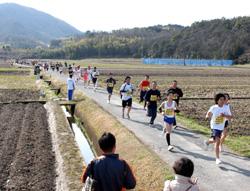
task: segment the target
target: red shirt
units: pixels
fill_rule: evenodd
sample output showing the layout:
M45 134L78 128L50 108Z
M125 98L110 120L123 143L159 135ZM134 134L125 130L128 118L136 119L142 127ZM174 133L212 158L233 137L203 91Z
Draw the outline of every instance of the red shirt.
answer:
M150 82L147 80L142 80L139 86L141 90L148 90L150 86Z

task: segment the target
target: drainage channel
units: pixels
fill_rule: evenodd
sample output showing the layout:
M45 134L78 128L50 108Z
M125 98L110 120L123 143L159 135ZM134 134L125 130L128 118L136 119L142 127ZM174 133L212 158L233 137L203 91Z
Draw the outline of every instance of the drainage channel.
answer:
M89 164L95 157L94 150L93 152L92 148L89 143L87 138L84 134L79 126L76 122L75 117L70 114L67 110L65 106L61 106L62 109L66 117L67 118L72 130L74 134L75 140L76 141L78 146L80 150L81 155L83 158L85 162L85 164Z

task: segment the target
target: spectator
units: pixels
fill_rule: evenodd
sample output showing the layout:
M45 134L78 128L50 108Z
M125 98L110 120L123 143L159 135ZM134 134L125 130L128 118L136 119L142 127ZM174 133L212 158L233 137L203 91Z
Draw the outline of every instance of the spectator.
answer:
M102 191L120 191L123 189L133 189L136 185L136 181L134 176L128 164L123 160L119 159L119 155L115 154L116 146L116 140L113 134L105 132L101 137L98 142L100 147L103 152L103 155L92 161L88 166L81 178L84 184L87 179L90 175L97 183L97 189L95 190Z
M68 96L68 100L72 100L73 98L73 93L75 89L75 81L71 78L73 78L73 75L69 75L69 79L68 77L67 82Z
M174 171L176 175L175 174L175 179L171 181L169 180L166 181L164 187L164 191L199 191L199 187L197 185L197 178L196 180L192 180L191 177L193 174L194 169L194 165L192 161L189 159L185 157L183 157L174 162L173 169Z

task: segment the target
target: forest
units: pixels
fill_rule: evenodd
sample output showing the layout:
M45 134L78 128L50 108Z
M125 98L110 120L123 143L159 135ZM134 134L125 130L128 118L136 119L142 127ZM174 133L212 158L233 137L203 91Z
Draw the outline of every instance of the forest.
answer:
M28 55L34 58L51 58L72 59L95 58L140 58L144 57L157 58L175 58L210 59L229 59L234 60L236 64L239 63L241 64L250 62L250 17L239 17L231 19L225 19L225 18L208 21L195 22L191 26L185 27L177 25L169 25L165 26L159 25L149 27L141 28L125 29L115 30L111 32L102 32L88 31L81 35L65 39L51 40L49 48L32 49Z

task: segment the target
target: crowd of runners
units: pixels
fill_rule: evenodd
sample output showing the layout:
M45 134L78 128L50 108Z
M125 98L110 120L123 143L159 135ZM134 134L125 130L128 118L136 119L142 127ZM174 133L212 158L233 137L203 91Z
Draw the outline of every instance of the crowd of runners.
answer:
M145 74L145 78L136 86L132 84L130 76L126 76L123 83L120 88L120 94L122 105L122 112L121 117L129 119L131 118L130 113L133 101L133 95L139 95L139 102L142 103L146 114L149 118L148 126L153 126L158 112L162 114L164 126L163 129L169 151L173 151L174 147L171 143L171 137L172 129L176 127L176 114L180 112L179 105L179 101L183 94L182 90L177 85L177 81L173 80L170 86L166 91L162 92L158 90L156 81L151 82L149 76ZM227 93L220 93L215 96L215 103L208 111L205 117L206 119L210 119L211 137L209 140L204 141L205 150L209 144L215 144L215 154L216 158L215 161L218 166L221 162L220 157L220 153L222 150L222 145L227 135L228 127L230 120L232 116L229 103L230 98ZM69 77L67 81L68 87L68 99L72 100L75 87L79 80L83 80L84 87L89 89L92 85L93 91L96 91L98 84L98 77L100 74L96 67L92 68L90 67L83 69L79 67L73 67L69 64L68 69ZM111 101L111 97L117 80L113 78L113 74L111 72L106 82L106 87L108 95L107 100L108 105ZM189 173L186 177L191 177L192 173L192 162L185 158L175 163L180 163L180 161L188 163L190 175ZM106 157L117 158L114 154L114 149L110 148L107 150L103 149L104 153L107 152ZM91 170L93 164L90 164L87 169L83 177L83 182L85 182ZM131 173L128 178L130 182L128 188L132 188L135 182ZM166 182L164 190L171 190L172 182ZM192 186L188 190L199 190ZM178 186L178 180L181 180L180 176L176 181ZM99 168L103 168L101 164ZM176 173L178 174L176 169L174 168ZM183 173L178 175L183 176Z

